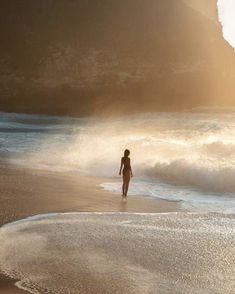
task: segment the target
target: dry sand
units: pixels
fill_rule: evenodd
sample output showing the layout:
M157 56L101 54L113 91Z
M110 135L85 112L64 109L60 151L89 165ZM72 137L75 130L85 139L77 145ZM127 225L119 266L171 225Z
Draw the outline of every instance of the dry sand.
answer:
M98 184L108 180L81 176L75 174L69 173L47 172L35 170L28 170L16 168L12 166L1 166L0 171L0 201L1 205L0 214L0 225L30 216L43 213L58 212L128 212L152 212L150 213L180 211L180 206L176 202L157 200L145 197L129 197L127 203L122 203L120 195L104 191ZM0 276L0 293L13 294L24 292L11 285L14 283L3 276Z

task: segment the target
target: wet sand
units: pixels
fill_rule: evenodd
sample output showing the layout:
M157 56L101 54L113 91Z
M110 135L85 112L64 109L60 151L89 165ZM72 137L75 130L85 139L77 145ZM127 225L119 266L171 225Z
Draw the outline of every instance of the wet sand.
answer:
M88 213L65 213L40 215L7 225L0 230L0 267L10 275L20 279L18 285L35 293L52 293L63 294L67 293L82 294L102 294L106 293L119 294L164 294L168 293L195 294L213 293L224 294L234 294L235 242L235 220L234 215L214 213L143 213L139 214L127 213Z
M120 195L105 191L98 185L108 180L98 178L81 176L71 173L45 172L44 171L20 169L12 166L2 165L0 168L0 201L1 205L0 216L0 225L30 216L39 214L55 212L147 212L151 213L164 212L180 211L180 205L175 202L153 199L139 196L135 197L133 196L129 197L127 203L122 203ZM11 286L15 283L2 275L0 278L0 293L12 294L23 293L14 286Z
M15 282L18 282L13 280L12 279L5 276L1 274L0 275L0 293L3 294L19 294L26 293L26 292L20 289L19 289L15 286L14 285Z

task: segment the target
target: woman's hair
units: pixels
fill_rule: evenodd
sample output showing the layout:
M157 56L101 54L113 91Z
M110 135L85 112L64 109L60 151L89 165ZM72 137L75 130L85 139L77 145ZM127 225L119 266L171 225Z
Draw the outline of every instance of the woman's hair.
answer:
M124 152L124 157L128 157L130 154L130 152L127 148Z

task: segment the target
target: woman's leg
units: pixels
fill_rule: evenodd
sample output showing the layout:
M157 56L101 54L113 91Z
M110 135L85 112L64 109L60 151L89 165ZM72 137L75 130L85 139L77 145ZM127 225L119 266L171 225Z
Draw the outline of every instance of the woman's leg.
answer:
M122 192L122 196L125 196L125 174L123 174L123 179Z
M127 196L127 194L129 186L130 176L130 172L126 172L124 178L124 195Z
M122 191L122 196L126 195L125 194L125 185L123 180Z
M125 196L127 197L128 190L129 186L129 181L128 181L125 186Z

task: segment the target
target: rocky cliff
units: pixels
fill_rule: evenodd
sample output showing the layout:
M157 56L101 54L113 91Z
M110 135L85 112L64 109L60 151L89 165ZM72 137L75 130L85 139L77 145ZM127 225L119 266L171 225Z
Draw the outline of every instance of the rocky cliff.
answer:
M176 110L205 105L235 105L233 97L235 88L235 55L233 49L224 41L219 23L212 16L208 17L208 8L203 12L203 6L190 5L189 0L83 0L2 0L0 4L1 23L0 30L0 111L13 111L58 114L85 115L95 113L124 113L143 111ZM213 1L212 6L217 4Z

